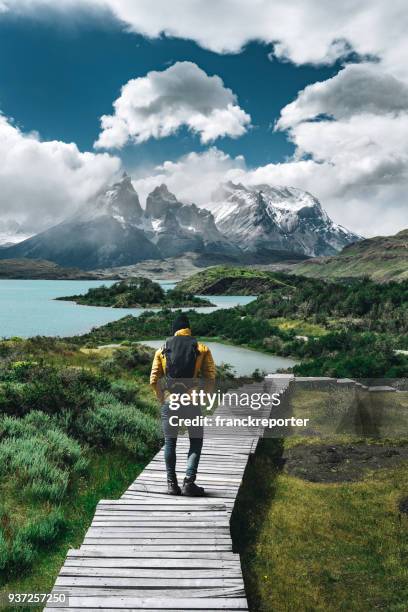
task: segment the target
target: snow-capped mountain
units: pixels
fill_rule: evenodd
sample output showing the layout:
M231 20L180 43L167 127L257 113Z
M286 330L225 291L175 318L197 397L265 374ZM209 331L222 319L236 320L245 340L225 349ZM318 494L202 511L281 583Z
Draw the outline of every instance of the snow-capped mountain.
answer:
M145 215L146 222L145 227L148 236L165 257L177 256L186 252L207 252L212 254L216 253L232 257L240 255L240 249L231 243L217 228L212 214L207 210L198 207L194 204L183 204L169 191L166 185L162 184L151 192L147 197ZM147 227L150 222L151 228Z
M142 223L143 211L140 206L139 200L128 176L124 175L121 180L100 194L78 213L59 224L19 244L1 250L0 257L4 259L18 258L43 259L52 261L62 266L75 267L89 269L128 265L147 259L158 259L162 256L156 246L148 239L140 225Z
M270 251L289 251L310 256L327 255L335 254L348 244L361 238L333 222L322 208L318 200L309 193L295 188L270 186L265 184L250 187L229 182L220 186L213 196L213 200L209 206L214 215L217 226L221 232L228 233L229 239L239 245L242 250L258 253Z
M183 204L163 185L155 189L147 198L147 209L143 210L129 176L124 174L122 179L101 193L78 213L61 223L19 244L1 250L0 258L5 259L17 258L46 259L63 266L74 266L83 269L90 269L130 265L148 259L162 259L168 257L182 255L189 251L201 253L218 254L228 258L237 256L241 253L240 249L226 239L218 230L211 213L192 204Z
M161 259L183 255L188 251L236 262L247 262L279 257L326 255L335 253L358 237L333 223L313 196L297 189L264 185L249 187L227 183L221 186L209 206L210 210L181 202L163 185L157 187L148 195L145 210L141 205L137 194L128 175L124 174L122 179L102 192L82 210L58 225L15 245L0 249L0 259L24 258L49 260L63 266L91 269L131 265L147 259Z
M7 221L0 221L0 247L9 246L20 242L28 238L32 235L25 231L23 227L17 222L12 220Z

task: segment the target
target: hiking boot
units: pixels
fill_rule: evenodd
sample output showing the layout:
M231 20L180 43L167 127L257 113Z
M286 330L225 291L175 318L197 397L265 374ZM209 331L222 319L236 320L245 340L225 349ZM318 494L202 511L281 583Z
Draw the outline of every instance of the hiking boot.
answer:
M178 484L177 479L178 478L170 479L168 477L167 481L168 489L168 491L167 491L169 495L181 495L181 490Z
M205 491L203 487L197 486L194 481L195 481L195 477L184 478L182 490L182 495L194 497L201 497L205 495Z

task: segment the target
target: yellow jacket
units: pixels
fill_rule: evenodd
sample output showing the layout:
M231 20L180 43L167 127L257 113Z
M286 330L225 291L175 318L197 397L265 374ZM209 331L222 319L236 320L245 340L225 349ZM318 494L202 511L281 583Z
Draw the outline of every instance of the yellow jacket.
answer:
M197 357L194 372L194 378L201 377L207 380L215 380L216 376L216 368L210 349L204 344L198 342L198 349L199 353ZM150 384L155 387L159 381L164 376L166 369L166 357L163 352L162 347L156 351L153 361L150 378ZM185 328L176 332L175 335L191 336L191 329Z

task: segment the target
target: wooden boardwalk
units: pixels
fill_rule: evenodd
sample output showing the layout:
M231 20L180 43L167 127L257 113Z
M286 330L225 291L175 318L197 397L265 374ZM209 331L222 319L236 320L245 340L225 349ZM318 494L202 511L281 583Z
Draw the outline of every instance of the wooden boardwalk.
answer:
M147 610L151 612L160 610L187 611L248 610L239 556L233 553L229 526L230 518L249 457L253 453L263 432L261 428L240 429L239 434L206 431L199 469L198 483L206 488L206 496L202 498L173 497L166 494L166 475L162 448L119 500L103 500L98 504L94 518L80 549L70 550L54 586L53 593L65 593L69 599L64 608L47 606L47 610ZM188 438L180 437L177 447L177 471L180 478L185 471ZM288 377L278 375L269 380L275 391L285 390L289 383ZM239 407L220 406L215 413L221 416L239 416L243 412ZM263 382L243 388L239 391L262 391ZM255 416L269 416L269 407L256 412Z

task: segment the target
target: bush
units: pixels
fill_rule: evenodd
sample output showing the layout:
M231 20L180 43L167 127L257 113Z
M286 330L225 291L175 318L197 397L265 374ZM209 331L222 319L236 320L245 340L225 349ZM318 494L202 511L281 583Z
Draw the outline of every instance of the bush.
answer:
M65 495L71 475L82 473L86 467L87 463L83 456L81 445L55 426L55 420L40 412L34 412L21 419L5 416L0 419L0 475L14 475L16 484L21 487L23 491L32 495L37 498L58 501Z
M2 529L0 529L0 572L4 571L7 566L10 557L9 552L4 534Z
M142 365L142 370L148 372L152 362L154 352L151 348L141 345L133 345L130 347L116 350L113 355L114 363L120 367L128 370L132 370L136 368L140 371Z
M35 553L31 543L24 539L23 535L18 532L13 541L9 551L7 563L5 569L6 575L15 574L28 569L33 563L35 557Z
M73 418L92 404L91 389L105 390L109 388L109 382L103 375L96 375L89 371L81 368L66 368L59 370L54 367L46 367L30 368L30 379L27 383L11 382L4 384L0 394L0 410L4 413L19 416L23 416L34 410L40 410L49 414L60 414L65 411L71 412Z
M111 446L129 451L137 457L143 460L154 449L158 447L160 439L160 431L157 420L151 416L143 413L138 408L120 403L112 393L96 393L95 398L95 407L83 415L81 427L84 436L90 443L104 447Z
M121 402L127 404L135 404L138 399L139 393L140 392L139 387L134 381L120 379L115 381L111 385L110 392Z
M21 539L29 543L37 549L43 549L48 548L58 539L64 534L67 524L62 512L58 509L56 509L43 518L29 523L21 530L20 535Z
M29 568L33 565L38 551L51 548L54 544L65 532L67 523L61 511L57 509L52 511L44 517L30 522L25 526L15 530L8 541L0 529L0 571L7 578Z
M38 362L32 361L17 361L12 363L9 369L9 380L20 382L25 382L29 380L32 374L32 372L38 368Z

